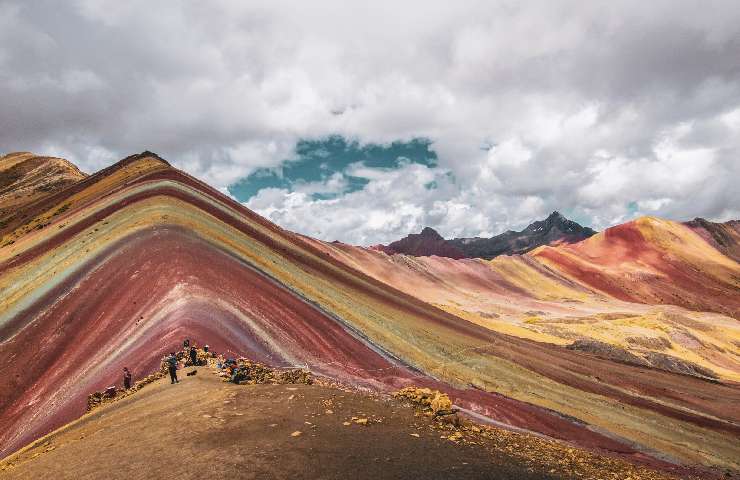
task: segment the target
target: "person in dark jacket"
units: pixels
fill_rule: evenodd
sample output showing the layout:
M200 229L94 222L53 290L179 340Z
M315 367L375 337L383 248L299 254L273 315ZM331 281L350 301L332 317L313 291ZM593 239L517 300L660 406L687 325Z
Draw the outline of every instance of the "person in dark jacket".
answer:
M192 365L195 366L197 365L197 351L195 347L191 347L189 353Z
M132 375L130 371L129 371L127 367L123 367L123 377L124 389L127 390L131 388Z
M188 338L186 338L183 343L183 347L186 348L188 348L190 345L190 339Z
M177 376L177 368L178 360L174 352L171 352L169 356L165 359L168 365L168 369L171 380L171 384L179 383Z

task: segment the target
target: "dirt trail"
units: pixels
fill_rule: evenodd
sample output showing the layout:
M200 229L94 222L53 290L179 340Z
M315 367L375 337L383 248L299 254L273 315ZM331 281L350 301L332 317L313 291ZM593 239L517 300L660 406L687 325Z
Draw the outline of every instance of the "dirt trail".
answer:
M458 444L441 437L445 433L431 428L432 420L423 416L415 416L413 408L398 401L317 385L236 385L221 382L208 368L199 367L197 376L186 377L183 371L181 383L175 386L163 379L128 397L98 409L0 464L3 479L47 478L106 479L196 478L353 479L404 479L412 477L428 479L566 479L548 471L546 466L529 465L501 452L493 452L484 445Z

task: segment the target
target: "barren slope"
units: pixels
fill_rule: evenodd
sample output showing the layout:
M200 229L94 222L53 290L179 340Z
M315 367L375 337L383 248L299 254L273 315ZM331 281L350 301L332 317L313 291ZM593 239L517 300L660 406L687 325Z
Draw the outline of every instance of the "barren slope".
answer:
M346 479L350 473L356 479L405 479L412 475L430 479L562 479L612 475L621 478L669 480L669 476L610 458L593 456L562 444L544 442L536 437L498 430L455 429L424 416L415 416L413 407L395 400L330 387L313 385L237 385L222 383L205 368L198 368L198 376L185 378L174 386L164 379L129 397L98 409L0 463L4 479L38 478L77 479L106 477L112 479L161 478L202 479L205 471L211 478L237 478ZM448 440L456 431L461 433L459 440ZM357 423L357 419L367 419L367 424Z
M0 224L5 223L18 211L26 205L50 195L84 178L85 174L68 161L59 158L39 156L26 152L19 152L0 156Z

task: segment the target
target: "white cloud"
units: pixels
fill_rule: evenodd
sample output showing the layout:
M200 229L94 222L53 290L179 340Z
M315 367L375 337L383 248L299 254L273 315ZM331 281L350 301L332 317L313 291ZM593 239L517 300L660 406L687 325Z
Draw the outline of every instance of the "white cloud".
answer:
M652 199L642 200L636 203L640 211L657 211L664 207L673 201L669 198L658 198Z
M522 145L521 141L517 138L513 138L493 147L489 152L488 159L488 165L495 169L500 166L521 167L527 163L532 157L532 152Z
M318 238L336 239L359 244L369 244L391 241L411 231L420 230L435 215L424 206L434 202L436 189L431 191L427 186L432 181L437 181L441 190L449 187L447 178L440 169L417 164L406 163L397 169L373 169L356 164L346 170L350 174L366 178L370 181L363 189L349 193L338 199L321 200L312 198L311 193L324 192L343 186L339 173L333 175L320 185L315 182L304 188L298 187L292 192L283 189L267 188L261 190L244 205L282 225L289 225L295 230Z
M599 229L645 211L679 220L699 216L725 220L739 206L740 104L740 4L716 1L711 9L692 2L557 2L474 1L454 4L445 1L348 3L340 1L298 2L278 1L157 2L79 1L61 5L44 2L7 2L0 5L0 144L4 150L30 150L66 156L90 172L136 151L152 150L221 190L260 167L274 167L290 156L296 140L339 133L364 142L388 142L428 136L439 156L439 169L402 167L397 173L354 166L370 182L364 190L330 200L313 201L310 194L342 192L341 176L319 184L306 184L289 194L280 190L263 191L248 203L286 227L325 238L370 243L388 240L429 224L447 235L487 235L522 226L554 209L576 213ZM441 184L434 191L424 187L432 179ZM449 170L456 183L439 180ZM498 145L487 152L481 145Z
M337 195L342 193L348 189L349 183L346 177L340 172L335 172L323 181L305 182L296 182L293 186L293 190L299 192L307 194L333 194Z

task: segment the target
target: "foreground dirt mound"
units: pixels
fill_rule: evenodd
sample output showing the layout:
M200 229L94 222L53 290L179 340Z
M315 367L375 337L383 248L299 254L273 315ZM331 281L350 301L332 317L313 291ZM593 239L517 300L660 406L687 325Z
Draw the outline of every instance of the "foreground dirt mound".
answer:
M374 479L414 478L435 479L558 479L571 478L648 479L667 480L674 477L540 438L471 424L457 426L437 420L443 417L422 414L427 410L440 412L451 408L445 393L423 389L406 389L401 401L323 385L237 384L222 382L215 369L201 368L196 376L183 375L182 383L171 385L167 379L155 381L140 392L101 407L1 462L0 467L4 479L48 478L100 479L162 478L197 479L207 478Z

